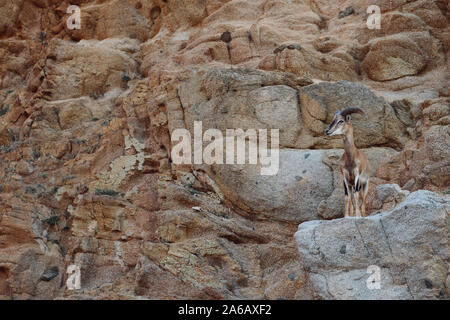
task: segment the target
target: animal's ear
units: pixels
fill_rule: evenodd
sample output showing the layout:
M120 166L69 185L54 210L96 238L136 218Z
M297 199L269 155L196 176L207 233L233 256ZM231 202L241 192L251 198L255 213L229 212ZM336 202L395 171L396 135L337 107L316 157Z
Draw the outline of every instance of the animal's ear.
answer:
M351 116L350 115L346 115L345 117L345 121L348 122L350 122L351 118Z

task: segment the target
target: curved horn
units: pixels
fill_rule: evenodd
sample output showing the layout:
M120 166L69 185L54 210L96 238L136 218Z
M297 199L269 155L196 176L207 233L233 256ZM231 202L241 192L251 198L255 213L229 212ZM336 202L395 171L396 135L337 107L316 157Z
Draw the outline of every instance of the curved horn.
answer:
M340 113L344 118L347 115L354 113L358 113L362 115L367 116L366 114L361 108L357 107L347 107L340 112Z

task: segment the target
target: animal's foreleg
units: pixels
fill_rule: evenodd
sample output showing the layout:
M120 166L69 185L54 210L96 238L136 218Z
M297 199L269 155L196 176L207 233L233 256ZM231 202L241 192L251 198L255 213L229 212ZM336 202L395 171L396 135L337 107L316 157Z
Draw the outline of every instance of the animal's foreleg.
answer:
M354 201L354 206L356 217L361 217L360 205L359 204L360 200L359 198L361 187L361 183L358 169L357 167L354 171L355 180L354 185L354 191L353 195Z
M356 208L355 205L354 195L355 193L354 187L350 187L350 192L349 196L350 200L349 202L350 208L350 216L354 216L355 208Z
M349 195L345 195L344 199L345 203L344 217L346 218L349 217L350 213L350 205L351 207Z
M344 177L343 183L345 196L344 194L344 198L345 206L344 213L344 217L347 218L350 214L350 206L351 208L350 199L349 190L347 182Z

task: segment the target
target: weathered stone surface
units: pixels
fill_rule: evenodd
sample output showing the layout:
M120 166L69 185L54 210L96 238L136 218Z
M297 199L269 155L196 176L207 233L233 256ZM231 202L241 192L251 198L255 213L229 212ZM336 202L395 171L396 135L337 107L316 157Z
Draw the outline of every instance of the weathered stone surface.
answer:
M362 43L365 44L372 41L384 40L386 36L397 35L405 40L409 38L414 34L409 32L425 32L430 29L424 21L414 14L406 12L393 11L382 14L380 23L383 27L379 29L371 29L361 30L361 32L358 36L358 40ZM428 50L431 48L422 48Z
M280 146L285 147L294 147L302 128L302 120L297 95L297 87L308 83L306 79L297 78L293 74L276 72L267 72L252 70L234 70L218 69L210 71L192 73L188 80L182 83L178 91L184 119L184 124L193 133L193 127L194 121L202 121L203 131L212 128L222 130L225 136L226 128L257 129L280 129ZM174 121L177 116L176 112L169 112L169 124Z
M325 151L319 150L297 150L281 149L280 154L280 167L278 173L273 176L261 176L260 168L250 165L241 166L237 165L218 165L209 170L211 176L224 194L234 205L253 214L259 214L276 219L296 222L317 219L316 213L319 202L327 198L332 193L332 172L322 161ZM302 206L297 205L301 202Z
M379 185L376 187L377 195L378 200L382 203L382 207L383 211L387 211L391 209L404 200L405 197L411 193L407 190L403 190L396 184L385 184L383 185Z
M149 35L154 35L157 28L153 19L150 15L151 11L150 4L146 3L138 8L132 3L126 1L114 0L106 3L100 8L94 5L82 10L81 20L81 24L85 26L84 28L70 30L65 27L72 38L77 40L86 39L96 39L101 40L109 38L118 38L127 37L133 39L137 39L143 42L147 40Z
M14 2L3 1L1 5L1 11L0 35L5 34L10 34L14 33L14 27L20 13L20 8L24 1L23 0Z
M381 81L396 79L405 76L416 75L425 68L430 58L432 43L432 39L426 31L421 33L407 34L398 34L374 40L370 44L370 50L364 59L361 65L362 68L372 80Z
M17 173L24 176L29 175L34 172L34 167L29 163L26 161L23 160L18 163L17 162L16 169Z
M448 299L449 294L446 282L450 259L449 234L447 223L450 204L450 197L441 197L429 191L418 191L411 194L399 205L391 211L365 218L338 219L331 221L313 221L302 223L295 236L300 254L307 270L315 293L318 297L326 299ZM371 271L367 271L369 266L378 266L381 273L381 289L369 289L366 284Z
M390 159L385 159L375 171L375 176L386 181L395 181L403 188L413 191L424 188L434 190L448 186L450 181L450 167L448 151L449 129L449 125L432 125L425 127L422 131L422 141L419 141L418 146L407 148L395 155Z
M405 12L409 12L413 13L419 17L431 27L440 28L445 28L447 25L447 23L444 12L440 9L438 5L445 5L444 1L431 1L422 0L416 1L410 3L404 4L402 8ZM443 7L444 11L446 9Z
M339 136L338 139L328 137L324 135L324 130L332 120L335 111L343 109L348 106L352 106L359 107L365 111L367 118L362 117L357 115L352 118L352 123L354 128L355 142L358 147L378 146L382 145L397 148L402 146L406 140L406 126L398 119L395 109L388 105L384 99L377 96L366 87L362 85L343 81L335 83L322 82L301 88L300 93L300 101L304 126L308 128L313 136L317 136L315 144L324 147L336 146L343 147L342 140Z
M353 116L357 146L363 149L374 170L368 197L368 210L372 215L399 202L404 192L426 189L441 193L449 192L448 128L450 124L446 67L450 38L446 20L447 2L418 0L374 1L382 10L381 30L367 28L366 0L346 3L325 0L303 1L265 0L203 1L191 0L147 1L127 0L71 1L81 9L81 30L67 28L69 2L36 0L0 1L0 299L306 299L317 298L292 236L299 222L312 219L334 219L342 216L343 194L337 161L342 153L342 139L325 137L323 131L335 110L351 104L364 108L370 119ZM229 166L173 165L171 133L178 127L192 130L194 120L203 120L203 128L280 129L281 161L277 177L260 176L259 166ZM81 290L67 290L67 266L77 264L82 272ZM380 201L376 190L386 188L386 184L398 184L402 189L393 200ZM426 284L434 294L443 273L430 262ZM405 288L402 283L392 288L392 296L402 296ZM434 234L424 234L422 241L433 241ZM409 252L410 242L395 250ZM414 269L408 279L425 273ZM342 291L337 281L332 290ZM348 236L344 228L339 236Z
M137 63L130 56L125 53L129 50L133 51L137 49L136 41L131 39L119 41L115 39L111 40L107 39L102 41L92 40L87 41L85 40L78 43L71 43L59 40L52 40L49 45L50 57L47 57L43 69L46 76L40 87L40 92L48 96L53 100L59 100L79 97L83 96L100 97L115 88L120 88L126 86L126 81L135 77L137 70Z
M68 104L62 108L59 112L59 122L62 129L66 129L71 128L75 125L81 122L91 120L93 116L91 112L85 107L81 105L73 104Z
M286 49L282 46L276 54L274 58L275 64L274 63L275 69L283 71L291 72L299 76L322 79L330 81L345 80L353 81L357 79L356 65L354 59L349 54L345 52L339 55L332 55L322 54L310 48L302 46L298 44L294 44L290 50L290 45L286 45ZM262 69L271 69L261 65Z

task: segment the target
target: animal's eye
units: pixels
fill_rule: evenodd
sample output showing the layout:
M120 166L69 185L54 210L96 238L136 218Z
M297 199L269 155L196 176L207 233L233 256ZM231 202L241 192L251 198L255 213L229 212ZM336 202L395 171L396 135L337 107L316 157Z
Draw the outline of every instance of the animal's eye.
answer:
M341 121L338 121L338 125L339 124L343 123L343 120L339 120Z

